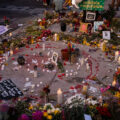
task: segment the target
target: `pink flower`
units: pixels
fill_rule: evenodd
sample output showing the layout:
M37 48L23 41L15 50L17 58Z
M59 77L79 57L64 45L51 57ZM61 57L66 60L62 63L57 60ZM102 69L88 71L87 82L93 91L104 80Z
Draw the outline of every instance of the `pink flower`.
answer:
M26 114L22 114L18 120L30 120L28 116Z

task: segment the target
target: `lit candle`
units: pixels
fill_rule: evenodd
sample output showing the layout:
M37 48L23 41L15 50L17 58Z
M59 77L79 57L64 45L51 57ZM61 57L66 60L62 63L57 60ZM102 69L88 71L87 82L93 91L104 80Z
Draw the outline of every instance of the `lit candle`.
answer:
M1 67L2 72L3 71L5 67L4 63Z
M57 34L54 34L54 41L57 41Z
M120 64L120 57L118 57L118 64Z
M14 55L13 54L13 50L11 48L10 52L10 56Z
M34 78L37 78L38 75L37 70L37 66L35 64L34 69Z
M87 93L88 86L87 85L83 85L82 93L85 94Z
M12 33L9 33L10 38L12 35Z
M115 61L117 61L118 60L119 52L120 51L116 51L115 54Z
M45 51L45 44L42 45L43 51Z
M113 80L112 85L114 88L116 86L116 82L117 81Z
M57 91L57 103L60 104L63 102L63 97L62 90L59 88Z

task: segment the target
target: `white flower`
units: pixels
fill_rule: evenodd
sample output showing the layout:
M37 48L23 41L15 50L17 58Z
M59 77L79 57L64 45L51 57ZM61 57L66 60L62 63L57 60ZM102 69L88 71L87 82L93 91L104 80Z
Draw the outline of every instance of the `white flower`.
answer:
M55 109L53 105L50 103L46 103L48 104L45 104L43 109L46 110L51 109Z

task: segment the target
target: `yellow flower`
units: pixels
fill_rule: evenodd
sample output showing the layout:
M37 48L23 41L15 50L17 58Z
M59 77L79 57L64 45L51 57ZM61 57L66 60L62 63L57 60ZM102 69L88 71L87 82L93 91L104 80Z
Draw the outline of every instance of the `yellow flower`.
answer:
M58 109L57 111L56 109L54 112L55 115L59 113Z
M43 114L44 117L47 117L48 115L47 111L46 113L45 111Z
M39 110L42 110L42 107L39 107Z
M116 92L115 95L115 97L120 98L120 92Z
M48 120L52 120L52 115L48 115L47 118Z
M104 102L103 107L107 107L106 108L109 106L107 105L109 104L105 103Z
M29 107L29 110L33 110L33 106L31 104Z

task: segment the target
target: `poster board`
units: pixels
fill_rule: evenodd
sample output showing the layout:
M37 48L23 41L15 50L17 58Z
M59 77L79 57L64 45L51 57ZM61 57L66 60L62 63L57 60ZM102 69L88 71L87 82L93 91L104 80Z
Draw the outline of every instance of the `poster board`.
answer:
M81 10L95 10L100 11L104 10L104 0L85 0L80 3L78 4L80 5L78 5Z
M79 32L86 33L87 33L88 23L80 23L80 25Z
M23 95L22 91L18 88L17 87L12 81L13 80L7 79L9 80L5 80L1 82L0 83L0 99L5 100L7 100L18 97Z
M89 24L92 25L91 23L84 23L80 22L80 25L79 32L86 33L88 33L88 26Z
M0 25L0 35L1 35L7 32L8 30L8 28L6 26L2 25Z

